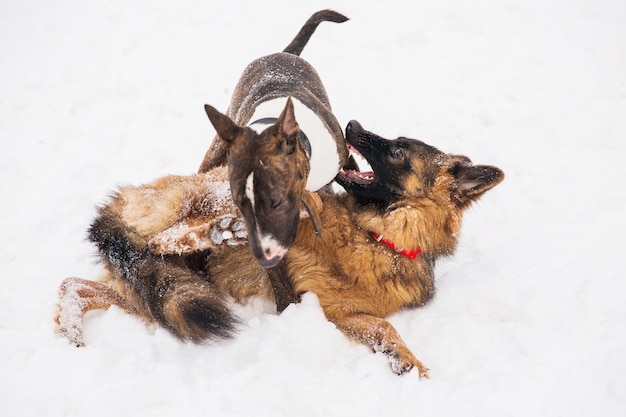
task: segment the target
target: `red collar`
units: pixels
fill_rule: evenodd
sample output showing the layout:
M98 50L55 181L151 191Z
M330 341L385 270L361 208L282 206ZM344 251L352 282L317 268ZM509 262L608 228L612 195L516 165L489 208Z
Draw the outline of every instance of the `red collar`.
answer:
M372 234L376 240L386 245L395 251L406 256L412 260L416 258L419 253L421 253L421 248L405 249L399 248L391 241L385 238L377 232L371 231Z

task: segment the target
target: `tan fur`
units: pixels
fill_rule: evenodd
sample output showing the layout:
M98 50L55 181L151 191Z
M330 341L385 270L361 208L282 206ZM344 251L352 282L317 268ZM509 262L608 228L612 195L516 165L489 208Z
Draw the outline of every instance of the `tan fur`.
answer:
M406 139L388 140L366 131L356 121L348 123L346 138L355 151L362 152L372 167L373 174L363 175L350 171L342 172L337 180L349 193L339 196L320 193L322 200L321 222L324 233L321 238L317 237L309 220L300 220L296 243L285 257L288 273L297 292L312 292L316 294L326 317L350 338L388 356L394 373L401 374L417 367L419 377L427 377L429 371L413 354L390 323L383 319L405 307L421 306L434 295L434 263L439 256L452 254L458 241L463 211L484 193L501 182L505 176L499 168L483 165L473 165L467 157L444 154L435 148L416 140ZM414 260L401 253L402 249L417 249L421 251ZM392 243L395 249L374 237L374 232Z
M148 239L179 221L199 215L216 218L226 215L238 216L239 212L232 203L226 167L220 167L210 172L191 176L178 176L172 175L160 178L149 184L138 187L125 187L120 190L113 206L119 213L123 220L140 234ZM216 200L209 202L208 198Z
M364 214L352 215L356 209L348 199L340 199L330 196L324 196L321 216L324 232L321 239L316 236L309 221L301 220L297 241L286 257L288 271L297 292L312 292L316 294L327 318L351 338L372 348L388 354L392 359L392 365L398 374L416 367L421 377L427 375L427 370L413 355L390 324L381 319L406 306L422 305L432 296L434 289L432 272L425 258L410 260L376 241L364 226L369 223L380 225L376 216ZM409 226L406 222L402 228L395 227L378 229L401 236Z
M251 297L258 296L271 300L274 296L267 271L258 264L247 246L216 245L208 234L211 228L226 217L241 218L240 213L233 204L226 175L226 168L221 167L207 173L189 176L166 176L144 186L121 188L102 209L102 216L113 219L124 229L127 242L142 252L151 248L162 253L144 257L138 273L130 280L121 273L116 265L104 257L106 272L99 281L90 281L77 278L68 278L60 285L58 311L56 321L59 331L77 346L83 346L82 318L87 311L107 308L113 304L148 322L163 321L182 338L202 342L199 330L190 326L180 307L200 293L218 301L226 295L243 304ZM163 313L155 313L154 301L149 300L156 286L170 288L157 302Z
M338 179L349 193L337 195L326 192L308 195L307 201L318 209L322 235L318 236L310 218L300 219L295 243L284 258L285 272L297 293L311 292L316 294L326 317L350 338L388 356L394 373L402 374L416 368L420 377L428 377L428 370L415 356L385 317L404 308L424 305L434 295L434 263L439 256L451 254L457 244L463 211L484 193L501 182L505 176L499 168L483 165L473 165L468 158L444 154L422 142L404 139L397 142L386 140L364 130L354 121L348 127L351 145L369 150L391 183L352 181L357 176L344 171ZM152 257L144 253L142 271L149 281L126 279L115 274L114 264L108 264L108 283L94 283L74 278L65 281L60 290L60 311L57 320L61 332L77 345L83 344L80 320L86 311L114 304L149 321L159 321L154 312L162 310L160 322L186 339L200 342L202 331L186 318L183 306L192 300L195 293L205 292L219 304L220 294L226 294L243 303L252 296L273 297L271 274L259 266L247 246L212 245L205 225L215 224L229 209L216 203L215 193L225 179L223 170L201 176L166 177L146 186L122 189L103 212L119 222L129 240L141 250L168 247L155 245L169 235L176 250ZM397 248L418 248L422 251L414 260L374 238L374 231L394 243ZM173 290L151 302L150 295L163 279ZM195 231L194 239L178 231L182 224ZM385 202L375 203L375 198L385 198ZM403 149L399 157L395 151L399 146Z
M451 201L449 191L452 178L444 174L437 178L431 192L430 198L416 199L401 199L394 203L392 207L381 215L376 208L360 211L355 218L358 226L366 230L374 230L389 238L403 248L412 248L418 246L424 251L442 255L450 254L456 245L459 230L461 226L462 214L461 209ZM417 187L413 184L407 184L406 189L413 189Z

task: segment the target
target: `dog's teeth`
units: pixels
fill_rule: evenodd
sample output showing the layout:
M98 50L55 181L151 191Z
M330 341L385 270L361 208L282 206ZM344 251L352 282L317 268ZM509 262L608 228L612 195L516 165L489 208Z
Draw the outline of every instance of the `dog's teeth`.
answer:
M381 234L379 235L375 238L379 243L383 238L383 235Z
M372 169L371 166L365 157L354 148L350 148L350 155L351 155L354 162L357 166L357 171L371 174Z

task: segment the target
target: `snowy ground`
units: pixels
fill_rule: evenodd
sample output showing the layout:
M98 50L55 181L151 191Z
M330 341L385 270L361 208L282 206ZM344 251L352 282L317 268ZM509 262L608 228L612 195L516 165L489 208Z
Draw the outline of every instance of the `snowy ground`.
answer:
M369 1L300 2L288 1L133 1L26 0L0 3L0 345L0 416L202 416L622 416L626 414L626 252L624 215L626 208L626 3L620 0L579 0ZM431 380L419 380L415 372L399 378L390 372L385 358L347 341L324 317L312 295L277 317L254 305L243 311L248 319L236 340L204 347L180 343L163 330L151 328L116 309L87 315L85 348L77 350L53 332L57 285L69 275L95 279L101 271L84 236L96 207L116 185L142 183L169 173L194 173L214 133L202 110L205 102L225 110L237 78L249 60L284 48L311 12L330 6L352 18L347 24L322 24L302 55L319 70L341 124L355 118L367 128L388 137L406 135L502 168L508 177L467 214L458 254L438 265L437 296L426 308L399 313L390 318L415 354L431 369Z

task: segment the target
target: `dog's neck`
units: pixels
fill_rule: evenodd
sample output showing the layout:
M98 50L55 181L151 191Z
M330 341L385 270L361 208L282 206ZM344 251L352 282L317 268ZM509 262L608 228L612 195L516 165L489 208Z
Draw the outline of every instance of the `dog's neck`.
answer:
M337 146L331 133L322 119L312 110L297 99L292 97L296 119L300 128L300 136L310 161L310 171L307 181L306 190L313 192L332 182L340 168L340 158L337 152ZM277 117L285 107L287 97L280 97L263 102L257 106L248 126L259 133L275 122Z
M422 250L418 247L410 249L399 248L395 243L387 239L383 236L376 232L372 231L371 233L377 241L386 245L396 252L401 254L407 257L412 260L416 258L420 254Z

